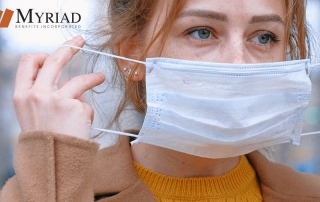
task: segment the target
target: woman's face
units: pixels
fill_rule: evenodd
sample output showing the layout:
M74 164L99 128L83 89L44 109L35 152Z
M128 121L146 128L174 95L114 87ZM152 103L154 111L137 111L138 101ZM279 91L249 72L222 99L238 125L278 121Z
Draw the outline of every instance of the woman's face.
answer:
M235 63L254 63L284 61L286 57L284 40L285 30L284 18L286 14L285 4L284 0L188 0L173 23L168 35L161 57L165 57L189 60L196 60L210 62ZM152 18L148 24L145 31L145 39L151 39L153 32L161 27L165 14L164 6L166 1L161 0ZM159 56L158 52L162 45L157 41L148 52L147 57L152 57Z

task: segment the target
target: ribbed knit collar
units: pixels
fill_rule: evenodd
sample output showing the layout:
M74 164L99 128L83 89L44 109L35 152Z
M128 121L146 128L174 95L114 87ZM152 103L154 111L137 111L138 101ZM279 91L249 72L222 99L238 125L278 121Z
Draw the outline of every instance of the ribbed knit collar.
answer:
M189 178L180 178L172 177L157 173L146 168L136 163L134 163L138 176L140 177L153 193L156 196L172 197L181 199L184 198L196 198L200 196L203 198L223 198L245 193L249 188L252 184L256 182L256 177L255 172L245 156L241 156L239 164L232 170L226 174L221 176L213 177Z

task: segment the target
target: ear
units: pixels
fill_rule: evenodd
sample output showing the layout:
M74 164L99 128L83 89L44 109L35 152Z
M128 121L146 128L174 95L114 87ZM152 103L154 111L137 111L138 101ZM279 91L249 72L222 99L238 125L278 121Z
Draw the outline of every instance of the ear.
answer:
M120 59L117 59L117 60L120 70L126 78L130 79L134 81L140 81L144 79L145 79L145 67L144 65ZM120 43L116 46L116 49L117 55L128 58L135 59L139 59L139 53L140 53L137 39L130 39Z

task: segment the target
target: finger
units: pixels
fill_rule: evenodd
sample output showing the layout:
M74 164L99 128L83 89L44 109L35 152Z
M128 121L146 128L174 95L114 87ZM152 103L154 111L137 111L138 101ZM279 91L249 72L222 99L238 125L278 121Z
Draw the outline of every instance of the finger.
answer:
M60 97L61 96L68 98L72 98L75 99L79 97L86 91L102 83L105 79L104 75L101 73L92 73L90 74L84 75L76 77L75 77L68 82L63 86L55 93L58 93Z
M41 68L44 62L48 56L48 54L42 53L35 53L33 54L26 54L21 57L16 76L16 85L15 90L18 91L29 89L32 87L37 77L37 75L39 68Z
M38 83L43 86L54 86L57 82L63 68L72 58L79 50L80 49L70 48L72 47L61 46L52 54L45 60L43 67L36 81L36 85ZM82 37L81 36L77 36L73 38L73 39L66 42L63 44L67 44L75 46L81 47L84 45L84 41Z

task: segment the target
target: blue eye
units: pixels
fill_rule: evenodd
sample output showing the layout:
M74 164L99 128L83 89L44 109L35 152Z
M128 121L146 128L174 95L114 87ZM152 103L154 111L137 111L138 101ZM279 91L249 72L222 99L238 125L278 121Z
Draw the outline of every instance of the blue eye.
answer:
M276 39L278 38L273 34L271 33L265 33L267 34L262 34L252 38L252 41L259 44L264 45L265 45L271 42L271 41L276 42L280 41Z
M206 29L197 29L199 30L194 30L188 33L195 38L200 39L207 39L211 37L212 35L210 31Z
M270 36L269 36L266 34L262 35L259 35L258 37L258 41L262 44L267 44L270 40Z

